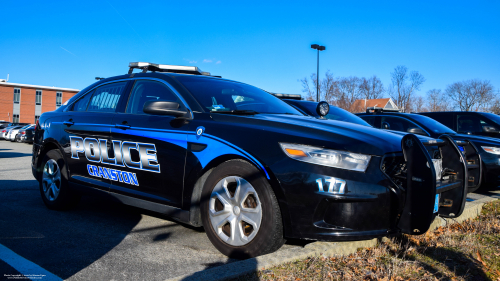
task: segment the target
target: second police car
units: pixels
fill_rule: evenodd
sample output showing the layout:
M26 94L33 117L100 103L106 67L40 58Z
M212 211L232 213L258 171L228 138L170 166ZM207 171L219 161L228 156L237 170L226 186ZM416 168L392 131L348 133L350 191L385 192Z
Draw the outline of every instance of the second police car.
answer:
M165 214L176 220L195 226L203 226L211 242L225 255L238 258L251 257L272 252L280 248L287 237L330 241L367 239L400 233L419 234L426 232L436 215L455 217L461 215L465 203L467 170L463 157L455 143L448 138L422 141L413 134L402 136L360 125L343 122L324 122L304 114L264 91L249 85L212 76L194 67L175 66L146 63L131 63L129 74L104 79L84 89L55 111L42 114L36 126L32 162L33 175L40 183L41 198L49 209L64 209L76 204L82 194L89 190L96 191L127 204ZM446 171L445 178L435 176L437 171ZM133 69L142 69L142 73L134 73Z

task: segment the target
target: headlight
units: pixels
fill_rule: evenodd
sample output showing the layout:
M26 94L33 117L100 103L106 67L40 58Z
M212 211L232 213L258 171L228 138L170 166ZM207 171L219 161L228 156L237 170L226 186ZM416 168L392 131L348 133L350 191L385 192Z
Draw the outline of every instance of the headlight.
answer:
M482 150L483 148L486 152L498 155L500 155L500 147L494 147L482 146Z
M286 155L293 159L314 164L356 171L365 172L370 160L371 156L367 155L353 153L342 151L326 149L312 146L294 144L284 143L280 143L282 149Z

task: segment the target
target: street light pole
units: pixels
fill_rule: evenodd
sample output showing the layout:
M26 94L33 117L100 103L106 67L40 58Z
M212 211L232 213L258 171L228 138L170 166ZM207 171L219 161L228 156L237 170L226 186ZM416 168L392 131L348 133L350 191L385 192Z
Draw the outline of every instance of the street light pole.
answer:
M316 101L319 102L319 52L325 50L326 48L325 46L321 46L317 44L312 44L311 47L312 49L316 49L317 51L317 94Z

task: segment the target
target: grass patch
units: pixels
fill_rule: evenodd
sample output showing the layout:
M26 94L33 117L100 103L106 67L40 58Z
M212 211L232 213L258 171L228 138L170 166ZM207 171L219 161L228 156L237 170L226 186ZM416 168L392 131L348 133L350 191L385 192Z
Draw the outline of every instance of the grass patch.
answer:
M419 236L402 235L379 243L376 247L361 249L356 253L348 256L330 257L315 257L282 265L238 278L240 280L388 280L500 280L500 201L493 201L483 206L482 214L476 218L431 231Z

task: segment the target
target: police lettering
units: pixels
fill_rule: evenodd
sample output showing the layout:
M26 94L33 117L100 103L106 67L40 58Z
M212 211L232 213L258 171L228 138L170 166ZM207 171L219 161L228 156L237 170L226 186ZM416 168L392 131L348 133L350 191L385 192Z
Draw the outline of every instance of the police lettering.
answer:
M73 136L70 137L71 149L71 157L74 159L80 159L80 154L84 154L88 161L92 162L112 165L153 172L160 173L160 165L157 160L156 148L154 144L146 143L129 142L127 141L123 142L116 140L112 140L110 146L115 157L111 158L108 152L108 140L104 139L84 138ZM139 155L139 161L133 161L131 150L136 150Z

